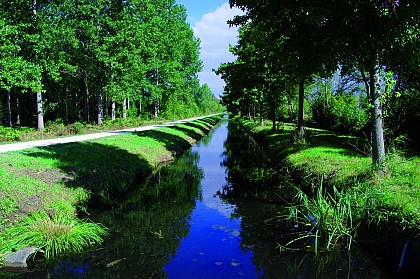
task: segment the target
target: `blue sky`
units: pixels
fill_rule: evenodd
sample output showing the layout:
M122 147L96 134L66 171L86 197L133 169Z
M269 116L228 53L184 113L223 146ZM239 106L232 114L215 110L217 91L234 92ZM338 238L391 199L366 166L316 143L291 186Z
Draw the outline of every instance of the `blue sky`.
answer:
M224 0L191 0L177 0L176 3L184 5L187 9L187 13L189 17L188 21L189 21L190 24L196 22L206 13L212 12L214 11L223 4L229 1Z
M229 44L236 45L238 33L237 28L229 28L226 22L241 11L234 9L230 9L228 1L220 0L177 0L177 3L186 6L188 17L188 21L193 29L196 37L201 39L201 53L200 57L203 62L203 69L199 76L201 84L207 83L211 89L214 95L218 96L223 93L224 81L222 80L212 72L212 69L217 69L221 63L229 62L234 60L233 56L229 51Z

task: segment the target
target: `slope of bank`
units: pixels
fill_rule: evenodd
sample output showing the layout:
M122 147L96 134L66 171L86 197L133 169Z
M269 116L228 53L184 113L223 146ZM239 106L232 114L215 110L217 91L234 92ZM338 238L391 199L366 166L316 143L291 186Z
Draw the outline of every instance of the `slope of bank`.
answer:
M90 208L108 208L118 201L119 196L123 194L138 182L144 180L154 169L164 162L168 162L180 155L210 130L220 119L222 115L214 116L168 126L164 125L156 129L119 134L115 136L96 139L85 141L34 148L0 154L0 246L2 250L14 248L7 244L14 243L10 233L10 229L26 222L25 216L29 216L36 212L44 212L49 224L55 222L58 215L63 216L67 219L76 220L78 215L86 215ZM72 228L58 225L44 229L55 229L68 231ZM45 248L39 242L34 244L41 248ZM46 233L52 236L57 231ZM16 243L17 247L23 243Z
M402 264L405 259L414 259L410 268L418 269L420 234L420 157L406 153L396 152L387 156L387 167L388 171L383 177L377 176L372 168L369 150L369 142L361 138L340 135L329 131L311 128L306 128L306 142L297 141L294 125L286 123L281 124L277 131L273 133L271 123L266 121L265 126L259 126L242 118L235 119L263 148L274 164L276 170L290 174L295 184L306 193L309 198L304 201L314 209L317 202L321 201L323 205L327 205L328 212L324 212L323 218L330 218L344 208L339 202L343 197L348 197L350 211L347 217L336 216L335 224L328 224L330 236L342 229L344 237L351 235L350 241L354 239L369 246L381 256L393 257L393 270L400 268L397 263ZM324 197L319 199L318 189L322 189Z

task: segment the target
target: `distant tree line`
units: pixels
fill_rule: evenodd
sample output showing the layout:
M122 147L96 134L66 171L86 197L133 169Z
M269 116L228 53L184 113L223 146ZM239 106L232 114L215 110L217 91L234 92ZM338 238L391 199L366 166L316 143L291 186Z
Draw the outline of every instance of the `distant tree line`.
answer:
M304 125L310 120L323 127L349 133L364 132L371 139L373 164L382 172L386 171L385 160L386 146L405 134L418 146L420 135L416 126L420 119L420 24L420 2L413 0L319 0L304 1L298 0L286 0L282 1L230 0L230 5L244 10L244 15L237 16L228 23L240 26L239 43L230 50L237 57L235 62L222 64L216 71L226 82L225 92L221 99L230 111L256 118L262 123L266 116L275 122L272 129L276 129L276 120L297 119L297 138L304 139L305 134Z
M106 119L114 119L118 117L145 115L149 117L184 117L221 110L219 103L207 86L200 86L197 74L203 66L199 58L200 41L194 37L192 29L186 22L186 9L172 0L125 0L0 0L0 126L25 125L43 129L45 120L62 119L66 124L78 121L102 123Z

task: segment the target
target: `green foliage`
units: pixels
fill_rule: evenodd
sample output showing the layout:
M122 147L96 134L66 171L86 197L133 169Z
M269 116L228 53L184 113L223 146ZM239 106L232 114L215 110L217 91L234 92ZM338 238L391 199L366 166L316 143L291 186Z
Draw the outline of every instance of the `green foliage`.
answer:
M359 86L363 84L369 103L369 107L353 97L355 93L345 88L345 94L332 97L332 91L325 90L325 100L321 99L313 104L316 121L327 127L342 131L351 132L359 129L367 123L367 107L373 113L369 114L372 125L372 161L379 164L381 173L385 170L384 158L385 154L383 126L381 114L384 106L385 117L390 113L382 103L381 95L386 91L385 99L397 115L403 110L398 100L400 93L388 94L393 87L399 85L404 88L409 83L418 83L419 61L418 50L420 43L420 30L415 19L420 17L419 2L414 0L396 1L392 5L385 1L304 1L288 0L280 1L230 0L230 5L243 10L244 14L235 17L228 23L241 27L238 45L231 48L231 52L237 57L236 61L221 65L217 71L227 83L226 91L222 99L230 112L251 115L258 111L262 123L262 117L267 115L275 122L277 118L277 103L287 103L293 112L292 100L287 93L289 87L299 85L299 112L298 117L299 139L303 136L304 113L303 104L304 97L302 87L315 76L330 77L340 68L342 78L350 77L350 72L358 71L358 76L352 76L353 82ZM403 119L394 118L393 128L399 127L410 118ZM397 73L384 76L379 74L383 70ZM391 138L395 138L393 132L397 129L392 129ZM263 107L268 113L255 107ZM260 96L253 93L262 92Z
M18 204L15 199L5 196L7 197L2 197L0 201L0 228L3 228L3 227L6 223L10 221L9 218L10 214L14 212L14 211L18 209Z
M311 105L313 120L321 127L341 132L343 133L356 132L363 128L369 122L369 116L367 111L364 106L360 106L358 98L356 96L345 94L339 94L335 95L328 95L328 100L324 97L315 98Z
M85 127L83 123L77 122L76 122L73 124L74 134L80 134L84 128Z
M71 215L58 211L52 216L43 211L40 212L35 212L22 220L16 225L5 229L0 238L1 242L0 247L0 251L14 251L27 246L32 246L40 248L44 250L46 258L51 258L59 255L65 252L80 252L87 247L103 241L102 237L107 233L103 226L84 220L80 220Z
M69 133L66 131L66 127L60 118L59 118L54 121L47 121L45 125L46 131L48 133L52 133L56 135L57 136L61 136Z
M0 141L19 141L21 140L21 136L19 134L18 130L15 129L11 127L8 127L0 126Z
M197 75L202 66L199 57L199 41L188 23L185 8L172 0L166 1L134 0L129 3L100 0L93 3L87 0L77 1L19 1L3 1L0 15L0 93L11 90L11 110L5 113L5 105L1 101L2 119L9 114L20 113L21 124L33 125L36 119L46 118L47 122L61 117L66 124L81 121L88 123L92 122L92 115L98 115L98 124L105 118L109 118L111 102L115 100L118 112L124 100L131 100L129 115L134 118L138 114L165 115L172 117L195 116L205 112L196 109L194 102L194 91L199 83ZM43 102L37 101L39 105L44 105L46 109L35 110L36 101L34 93L42 93ZM60 126L54 126L49 122L49 129L61 135ZM141 101L141 108L137 106Z

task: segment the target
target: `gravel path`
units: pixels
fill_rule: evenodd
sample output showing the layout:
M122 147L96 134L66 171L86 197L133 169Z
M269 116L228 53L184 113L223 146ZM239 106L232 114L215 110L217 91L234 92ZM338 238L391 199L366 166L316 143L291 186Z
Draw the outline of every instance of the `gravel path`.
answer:
M146 126L114 131L83 135L51 139L16 143L0 145L0 153L21 150L36 147L40 147L52 145L76 142L94 139L111 136L120 135L126 133L148 130L156 129L161 127L174 126L178 124L191 122L195 120L213 116L212 114L207 116L197 117L156 125Z

